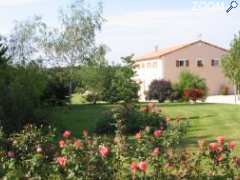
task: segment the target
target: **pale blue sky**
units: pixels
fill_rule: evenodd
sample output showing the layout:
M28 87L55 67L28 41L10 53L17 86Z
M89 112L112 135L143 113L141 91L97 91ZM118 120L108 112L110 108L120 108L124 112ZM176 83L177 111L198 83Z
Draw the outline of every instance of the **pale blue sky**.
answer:
M202 34L202 39L219 45L228 48L233 37L240 29L240 7L234 9L228 14L225 12L231 1L229 0L180 0L103 0L104 16L108 21L104 24L102 32L97 35L97 42L106 44L112 50L108 52L108 59L115 62L119 61L120 57L128 55L132 53L141 54L153 50L154 46L165 47L174 44L196 40L199 34ZM45 22L52 26L57 26L57 17L59 8L65 6L71 2L71 0L0 0L0 34L8 34L13 26L14 20L23 20L35 15L39 15L43 16ZM88 0L92 5L96 4L97 0Z

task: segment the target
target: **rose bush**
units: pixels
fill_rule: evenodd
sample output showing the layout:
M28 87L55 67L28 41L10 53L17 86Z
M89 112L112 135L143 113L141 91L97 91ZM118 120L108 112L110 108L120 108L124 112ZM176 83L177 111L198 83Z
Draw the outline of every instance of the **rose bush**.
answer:
M67 130L63 132L60 137L56 136L55 130L48 128L36 127L29 125L24 128L21 132L13 134L9 137L5 137L0 130L0 179L52 179L56 180L69 179L133 179L199 179L238 179L240 176L240 157L236 156L233 152L236 146L236 141L227 142L223 136L218 136L214 142L199 141L199 150L192 152L188 152L177 146L185 135L186 121L179 118L175 120L169 117L165 118L165 125L157 127L148 126L139 130L135 135L126 135L124 132L125 126L123 116L118 116L116 127L115 136L103 136L91 135L85 129L81 138L73 137L72 132Z

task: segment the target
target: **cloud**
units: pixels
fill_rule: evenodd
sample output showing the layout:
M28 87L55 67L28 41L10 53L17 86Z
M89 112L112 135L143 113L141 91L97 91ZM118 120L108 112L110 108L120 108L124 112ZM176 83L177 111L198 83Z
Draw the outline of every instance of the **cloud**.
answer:
M9 7L22 5L34 3L40 1L38 0L0 0L0 7Z
M173 44L193 41L199 38L198 34L203 34L202 39L211 42L223 47L228 48L231 41L235 33L239 32L240 22L236 20L240 17L240 11L235 9L227 15L225 7L217 8L206 8L194 10L195 9L182 9L174 10L168 9L156 11L155 10L143 11L128 13L116 16L110 16L106 17L107 21L103 27L103 31L98 37L98 41L99 41L108 45L112 51L108 55L111 60L119 59L119 57L128 55L132 53L141 54L153 50L157 44L160 48L168 46Z

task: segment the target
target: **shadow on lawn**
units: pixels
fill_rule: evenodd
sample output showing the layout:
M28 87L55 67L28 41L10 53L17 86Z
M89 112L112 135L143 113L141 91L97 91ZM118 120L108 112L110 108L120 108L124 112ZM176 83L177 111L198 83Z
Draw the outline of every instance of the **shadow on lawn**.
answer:
M160 103L157 105L161 108L162 107L190 107L197 106L195 107L200 106L202 107L203 106L215 105L214 104L204 103L198 103L194 104L186 103Z
M206 118L213 117L217 116L215 115L211 115L197 116L183 117L182 118L180 114L179 118L180 116L181 120L194 120ZM172 120L177 120L177 116L176 118L172 118Z
M186 137L182 142L180 146L181 148L196 147L198 143L199 140L205 140L209 139L210 136L208 135L204 135L206 136L198 136Z

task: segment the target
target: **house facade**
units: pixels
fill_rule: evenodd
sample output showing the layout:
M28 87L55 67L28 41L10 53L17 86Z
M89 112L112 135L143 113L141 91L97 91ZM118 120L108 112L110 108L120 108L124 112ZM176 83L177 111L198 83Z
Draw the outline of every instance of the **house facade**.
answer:
M135 79L140 85L140 100L145 100L145 96L151 82L156 79L163 79L171 81L172 83L176 83L178 81L179 75L183 70L187 70L199 76L205 80L208 88L208 95L216 95L220 94L221 88L226 85L229 89L229 93L233 93L233 86L229 80L225 76L220 66L221 62L221 59L228 51L225 49L207 42L200 40L189 43L178 45L171 47L163 49L157 49L153 52L148 53L142 56L134 58L136 67L136 75Z

